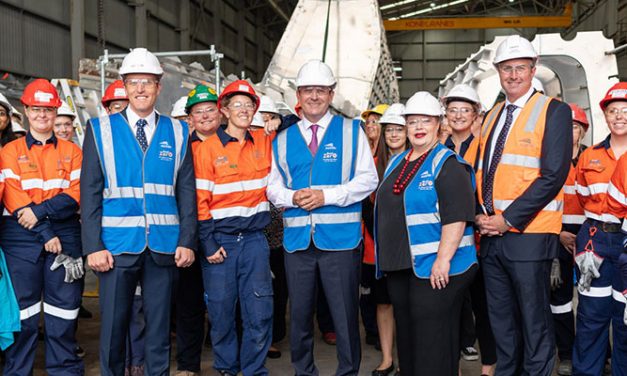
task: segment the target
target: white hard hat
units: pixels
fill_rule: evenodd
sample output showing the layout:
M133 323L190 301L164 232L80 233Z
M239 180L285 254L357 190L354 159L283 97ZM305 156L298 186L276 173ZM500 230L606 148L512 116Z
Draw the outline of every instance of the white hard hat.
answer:
M302 66L299 71L296 80L296 87L309 86L326 86L328 87L336 85L336 80L330 67L322 61L314 59L309 61Z
M11 125L13 133L22 133L26 134L27 132L20 124L12 120Z
M15 107L11 106L12 115L15 116L16 116L21 120L19 121L23 120L23 116L21 112L18 111Z
M405 107L402 103L395 103L390 105L379 120L379 124L392 124L405 125L406 123L405 118L403 114Z
M185 112L186 105L188 98L187 96L181 96L173 105L173 107L170 116L173 117L187 116L188 115L186 111Z
M264 127L264 123L262 115L258 110L254 115L251 124L251 126L256 127Z
M122 76L133 73L141 73L159 75L163 75L163 70L156 56L145 48L134 48L125 57L120 68L119 73Z
M453 100L456 98L470 102L479 105L480 103L480 99L477 92L473 88L468 85L464 84L460 84L453 87L446 95L442 97L442 102L445 106L449 99Z
M13 107L5 96L1 93L0 94L0 105L2 105L7 110L7 114L9 117L11 116L13 111Z
M419 115L438 116L442 116L443 112L442 107L440 103L433 95L428 92L424 91L417 92L409 98L405 106L405 108L402 114L406 116L407 115Z
M497 48L495 57L493 63L497 64L507 60L524 58L537 59L538 55L530 42L526 39L518 35L511 35L506 38Z
M540 92L545 93L545 91L544 87L542 83L538 78L534 77L532 79L532 86L535 90Z
M69 105L68 103L62 100L61 102L61 106L57 109L57 116L68 116L74 119L77 115Z
M279 114L279 112L273 99L268 96L264 96L266 95L260 97L260 105L258 111L259 112L266 112L268 113Z

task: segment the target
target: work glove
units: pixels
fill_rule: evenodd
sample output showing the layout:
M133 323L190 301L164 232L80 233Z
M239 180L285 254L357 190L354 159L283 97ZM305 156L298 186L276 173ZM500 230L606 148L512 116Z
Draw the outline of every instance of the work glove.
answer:
M578 291L580 292L589 291L591 285L592 279L597 278L600 276L599 270L603 262L603 258L592 252L588 251L585 251L580 253L575 256L575 262L579 268L580 272L580 278L578 284Z
M623 320L624 320L625 325L627 325L627 290L625 290L624 292L623 290L623 295L625 298L626 302L625 307Z
M83 261L81 257L75 259L71 257L64 254L60 254L55 257L55 259L50 268L51 271L55 271L57 269L62 265L65 269L65 276L64 281L67 283L71 283L82 278L84 275L84 270Z
M552 262L551 270L550 275L550 282L551 288L553 291L560 287L562 285L563 281L561 277L561 267L558 258L554 258Z

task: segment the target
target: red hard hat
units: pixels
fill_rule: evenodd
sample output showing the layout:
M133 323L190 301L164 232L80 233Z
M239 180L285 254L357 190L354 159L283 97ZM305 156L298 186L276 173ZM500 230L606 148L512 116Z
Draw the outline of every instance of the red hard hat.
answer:
M587 117L587 116L584 110L575 104L569 104L569 105L572 111L572 115L573 121L575 121L579 123L583 126L585 131L587 131L589 127L589 123Z
M302 107L300 103L301 102L297 102L297 105L296 103L294 110L295 108L296 115L299 117L303 116L301 115Z
M102 103L104 107L107 107L108 103L115 100L129 100L122 80L116 80L109 85L105 90L104 94L102 98Z
M255 103L257 109L260 104L260 100L251 84L245 80L237 80L228 85L221 93L218 99L218 109L222 108L221 107L222 99L236 94L240 94L249 96Z
M21 102L26 106L35 106L59 108L61 105L61 101L55 88L48 80L41 78L34 80L26 86L21 97Z
M605 109L610 102L619 100L623 101L627 101L627 82L618 82L609 89L605 96L600 102L600 106L603 111L605 111Z

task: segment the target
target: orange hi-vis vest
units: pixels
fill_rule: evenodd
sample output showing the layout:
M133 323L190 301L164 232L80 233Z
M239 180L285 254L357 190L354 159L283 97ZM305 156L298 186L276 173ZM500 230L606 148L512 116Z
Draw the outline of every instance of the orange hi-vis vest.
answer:
M585 217L583 208L581 205L577 196L575 181L576 181L576 170L572 164L571 164L568 176L563 189L564 191L564 209L562 219L562 224L577 225L581 225L585 221Z
M596 145L588 148L581 154L576 169L576 185L577 193L580 203L583 208L586 217L603 222L620 223L620 219L608 212L607 204L609 183L617 165L617 161L610 147L609 138Z
M627 212L627 153L624 153L619 159L609 184L607 203L608 213L622 220L622 228L623 232L627 233Z
M475 171L478 167L476 166L478 150L480 142L480 138L479 137L475 137L471 142L463 157L463 158Z
M542 142L546 124L546 115L551 98L535 92L524 107L511 128L505 144L501 159L495 173L493 191L493 198L495 214L500 214L507 209L512 202L522 195L533 182L540 176ZM561 230L561 221L563 206L563 189L559 194L535 216L523 231L525 233L550 233L559 234ZM498 122L499 115L504 107L504 102L500 102L491 109L487 114L481 131L479 144L480 154L476 173L477 181L477 192L480 205L484 205L483 199L484 169L483 163L489 136ZM513 227L510 231L521 232Z

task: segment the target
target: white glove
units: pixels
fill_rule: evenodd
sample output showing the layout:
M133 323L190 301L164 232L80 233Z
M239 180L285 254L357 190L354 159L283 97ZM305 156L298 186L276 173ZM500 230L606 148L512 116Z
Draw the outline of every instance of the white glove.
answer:
M575 256L575 262L579 268L581 275L578 284L578 291L581 292L585 291L589 291L592 279L597 278L600 276L599 270L603 262L603 258L592 252L588 251L585 251L580 253Z
M558 258L554 258L552 262L551 270L550 275L550 282L551 288L552 290L556 290L558 288L562 285L563 281L561 277L561 266Z
M67 283L71 283L82 278L84 274L84 270L83 261L81 257L75 259L71 257L64 254L58 254L50 268L51 272L57 270L62 264L65 269L65 276L64 281Z
M623 293L623 295L625 298L626 303L625 306L624 315L623 319L626 326L627 324L627 291L626 289Z

